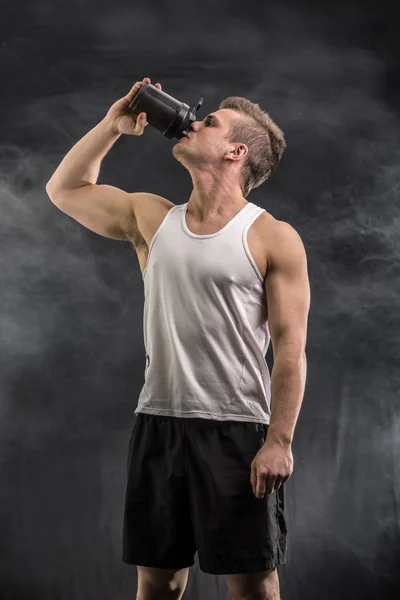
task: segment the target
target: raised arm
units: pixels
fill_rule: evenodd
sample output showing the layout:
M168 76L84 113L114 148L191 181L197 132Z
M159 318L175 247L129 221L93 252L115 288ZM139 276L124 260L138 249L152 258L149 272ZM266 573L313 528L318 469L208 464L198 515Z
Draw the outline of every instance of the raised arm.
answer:
M134 228L136 203L154 195L141 192L129 193L109 185L97 185L101 161L122 134L138 136L142 135L147 122L145 112L137 116L127 109L131 101L144 82L150 83L150 79L146 78L141 82L137 82L126 96L114 103L103 120L74 145L64 158L46 185L46 190L53 203L61 210L91 230L101 235L119 240L127 240L127 233ZM155 86L161 89L160 83Z

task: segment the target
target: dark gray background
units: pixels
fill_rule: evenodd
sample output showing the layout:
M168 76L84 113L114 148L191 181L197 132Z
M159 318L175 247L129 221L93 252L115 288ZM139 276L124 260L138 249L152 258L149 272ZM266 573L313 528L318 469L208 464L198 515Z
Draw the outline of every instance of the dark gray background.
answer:
M205 100L199 118L217 108L219 101L230 95L245 96L261 105L283 129L289 144L281 164L267 183L251 193L248 199L293 225L302 236L308 255L312 302L309 319L307 387L293 445L294 473L286 485L289 534L287 564L279 569L284 600L396 599L400 593L400 558L399 259L400 216L399 193L399 46L394 2L238 2L113 2L109 4L21 0L2 4L0 59L1 294L0 453L0 597L6 600L123 600L136 597L136 569L121 562L122 516L128 442L144 374L143 315L143 285L137 259L128 243L109 240L90 232L52 205L44 186L68 150L104 117L110 105L145 76L162 83L164 91L192 105L202 96ZM130 191L158 192L178 204L187 201L192 188L189 173L171 156L172 143L149 126L141 138L121 137L104 160L98 181ZM196 564L191 570L185 599L226 600L228 595L224 577L202 574Z

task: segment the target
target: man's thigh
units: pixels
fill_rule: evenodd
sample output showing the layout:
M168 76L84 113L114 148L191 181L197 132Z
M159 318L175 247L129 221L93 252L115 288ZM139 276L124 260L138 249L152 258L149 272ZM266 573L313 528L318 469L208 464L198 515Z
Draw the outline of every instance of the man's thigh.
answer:
M189 489L192 519L199 558L200 569L206 573L228 575L261 572L273 569L285 562L286 538L286 523L284 515L284 486L261 499L255 497L250 483L251 463L265 440L266 433L263 425L256 423L224 421L201 425L194 423L187 441Z
M139 413L133 429L129 446L127 479L123 528L123 549L122 558L127 564L138 565L160 569L183 569L193 565L196 548L191 522L189 498L184 473L184 452L185 444L184 429L179 419L155 416Z

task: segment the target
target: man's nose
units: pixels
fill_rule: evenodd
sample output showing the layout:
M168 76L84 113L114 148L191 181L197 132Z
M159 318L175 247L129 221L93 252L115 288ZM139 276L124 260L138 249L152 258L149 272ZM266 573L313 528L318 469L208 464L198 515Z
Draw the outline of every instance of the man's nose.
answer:
M199 130L200 125L200 121L193 121L191 125L190 130L196 132Z

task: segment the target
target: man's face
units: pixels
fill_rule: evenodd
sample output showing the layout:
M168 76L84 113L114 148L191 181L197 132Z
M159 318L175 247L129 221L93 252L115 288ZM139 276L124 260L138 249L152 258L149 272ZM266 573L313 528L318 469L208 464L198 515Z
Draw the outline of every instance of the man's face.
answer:
M234 111L230 109L221 109L209 114L201 121L196 121L192 124L187 137L181 138L178 143L174 145L172 152L174 157L186 167L206 165L222 163L221 162L226 154L234 146L226 140L231 126L240 116Z

